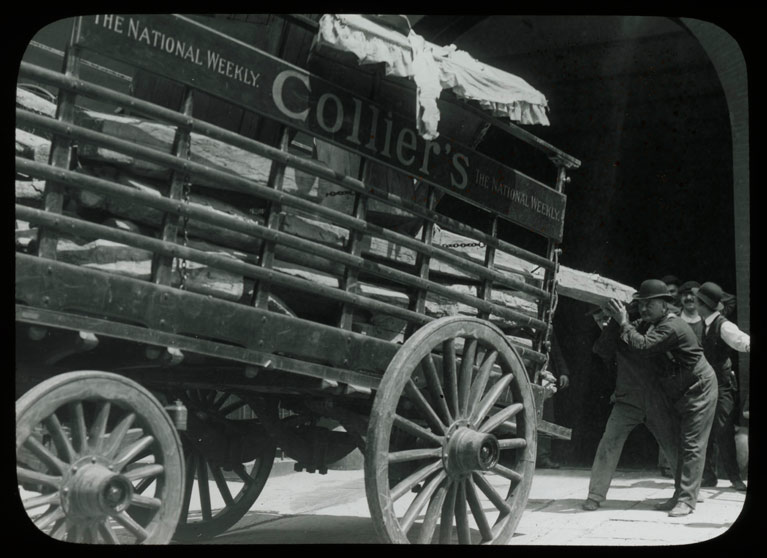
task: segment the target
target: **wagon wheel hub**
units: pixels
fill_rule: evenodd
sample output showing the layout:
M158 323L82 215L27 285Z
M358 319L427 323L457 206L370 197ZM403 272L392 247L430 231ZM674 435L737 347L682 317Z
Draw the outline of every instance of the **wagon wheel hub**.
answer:
M472 472L489 470L497 464L500 454L500 447L497 439L493 434L479 432L471 428L461 426L450 434L443 450L443 460L447 473L451 476L457 478L468 475Z
M89 460L85 465L72 467L69 476L62 486L62 504L71 515L86 518L95 518L118 514L127 508L130 504L133 493L132 483L123 475L116 473L102 463L94 463Z

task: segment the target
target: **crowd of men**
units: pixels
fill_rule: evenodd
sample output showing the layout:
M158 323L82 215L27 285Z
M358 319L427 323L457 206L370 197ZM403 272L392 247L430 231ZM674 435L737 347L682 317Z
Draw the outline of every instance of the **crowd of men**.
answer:
M616 373L614 403L592 465L588 497L581 507L589 512L598 509L605 499L627 437L636 426L645 424L654 437L673 474L674 494L656 507L673 517L684 516L694 512L701 486L717 486L717 454L721 453L725 473L735 490L747 490L741 477L736 457L734 428L737 404L737 388L731 357L733 351L750 352L750 337L724 316L732 313L734 299L713 282L699 283L692 281L680 284L674 277L644 280L629 306L614 299L592 314L602 331L593 349Z

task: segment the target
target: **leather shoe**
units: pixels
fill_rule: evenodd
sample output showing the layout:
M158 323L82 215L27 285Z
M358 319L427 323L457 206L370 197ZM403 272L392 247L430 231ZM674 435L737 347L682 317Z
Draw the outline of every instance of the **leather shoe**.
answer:
M735 481L733 481L732 484L733 488L738 491L744 491L748 490L746 485L743 481L739 480Z
M593 511L597 510L600 506L600 503L592 499L587 499L581 506L583 510L588 511Z
M678 502L674 507L668 514L671 517L678 517L685 516L690 514L695 510L687 504L683 502Z
M665 501L654 505L656 510L665 511L669 511L673 509L677 504L676 498L672 497Z
M712 487L716 487L718 483L718 481L715 477L714 479L703 479L700 486L705 488Z
M560 468L560 464L554 461L548 457L543 457L537 461L536 467L541 468L558 469Z

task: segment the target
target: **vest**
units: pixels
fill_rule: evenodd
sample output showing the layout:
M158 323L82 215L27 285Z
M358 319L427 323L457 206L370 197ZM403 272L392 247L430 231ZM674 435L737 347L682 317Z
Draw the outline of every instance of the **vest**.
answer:
M709 327L703 339L702 344L704 351L704 355L713 368L716 374L719 386L730 386L732 378L731 370L732 366L730 357L732 349L721 339L721 328L723 323L727 321L720 313L713 321Z

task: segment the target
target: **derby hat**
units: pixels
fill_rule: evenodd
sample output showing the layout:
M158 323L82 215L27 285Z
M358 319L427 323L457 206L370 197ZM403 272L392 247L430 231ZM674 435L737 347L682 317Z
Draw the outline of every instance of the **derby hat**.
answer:
M647 279L641 283L639 291L633 295L633 300L646 300L656 298L661 298L670 302L674 302L674 296L669 293L667 285L664 281L656 279Z
M679 295L684 294L700 287L699 283L695 281L687 281L681 285L679 289Z
M709 308L715 311L722 311L724 307L721 301L723 294L722 288L712 282L706 282L698 288L693 288L692 291L695 296Z

